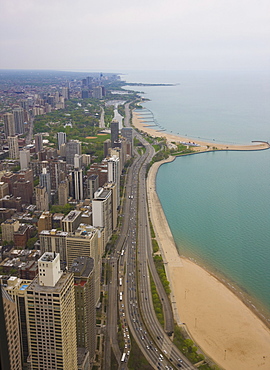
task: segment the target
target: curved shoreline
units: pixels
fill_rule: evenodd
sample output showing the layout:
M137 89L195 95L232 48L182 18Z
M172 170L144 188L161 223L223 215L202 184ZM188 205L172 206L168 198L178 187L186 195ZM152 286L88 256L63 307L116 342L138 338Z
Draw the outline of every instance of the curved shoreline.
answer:
M176 157L171 157L166 160L155 163L150 169L147 179L147 192L150 216L165 265L166 271L171 288L171 301L176 322L180 325L184 325L191 336L198 344L205 353L224 369L252 370L260 367L265 368L270 368L270 357L269 353L270 343L270 331L256 310L247 302L241 294L235 291L219 278L194 262L179 255L165 215L156 192L156 175L159 167L163 164L172 161ZM219 150L260 150L270 148L260 144L259 146L241 146L233 149L223 148ZM145 131L138 123L139 120L137 116L133 122L138 129ZM208 148L200 148L197 152L209 152ZM166 136L162 132L160 136Z
M213 142L209 142L179 135L172 134L165 131L159 131L151 126L149 126L142 122L142 118L138 111L132 110L132 122L135 127L140 130L148 134L153 137L162 137L166 138L167 142L188 142L197 144L199 146L192 146L192 149L197 152L226 150L224 151L243 151L264 150L270 148L270 144L265 141L260 141L256 140L252 141L254 144L239 145Z

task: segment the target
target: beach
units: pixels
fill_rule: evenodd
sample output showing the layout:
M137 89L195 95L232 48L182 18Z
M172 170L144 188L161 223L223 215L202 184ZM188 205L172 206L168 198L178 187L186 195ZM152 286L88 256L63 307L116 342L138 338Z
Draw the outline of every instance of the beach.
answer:
M259 368L270 369L270 330L251 309L246 306L240 296L234 293L218 279L194 262L179 256L172 235L155 189L156 174L160 165L174 159L170 158L162 162L156 163L151 167L147 180L148 198L150 216L165 265L167 276L170 282L171 290L171 298L175 319L179 325L185 328L191 337L206 355L221 367L227 370L250 370ZM139 129L154 137L166 137L167 141L187 141L188 139L156 131L143 124L137 114L133 114L133 125ZM240 146L221 144L214 144L219 150L254 150L265 149L269 146L263 143ZM201 146L193 148L198 151L205 151L210 150L214 143L195 142Z
M188 143L188 142L197 144L199 146L192 146L193 151L227 150L234 150L238 151L249 150L260 150L269 148L269 144L264 142L258 142L252 143L248 145L236 145L223 143L218 143L214 141L208 142L200 140L189 138L185 136L180 136L158 130L146 124L143 120L143 117L138 111L134 112L133 110L132 123L137 129L146 133L153 137L161 137L165 138L169 142L183 142Z

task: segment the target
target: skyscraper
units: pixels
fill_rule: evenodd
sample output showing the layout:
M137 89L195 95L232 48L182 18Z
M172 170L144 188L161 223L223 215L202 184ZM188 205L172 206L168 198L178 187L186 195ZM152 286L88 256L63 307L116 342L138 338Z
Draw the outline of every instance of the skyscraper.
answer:
M133 129L130 127L123 127L121 130L121 132L122 136L126 138L130 143L131 145L131 149L129 154L132 156L133 154Z
M60 269L60 259L58 254L47 252L38 260L38 275L27 288L27 297L26 306L27 312L28 334L30 361L32 370L55 369L59 370L64 369L77 370L76 322L75 309L74 284L73 275L70 273L64 273Z
M44 211L48 211L49 209L49 199L47 191L45 186L43 186L39 185L35 187L36 202L37 210Z
M14 117L12 113L5 113L3 117L4 119L4 130L6 138L9 136L11 136L15 135L15 128Z
M41 175L40 173L39 180L40 185L45 187L47 191L49 200L50 203L51 197L51 186L50 173L48 173L46 168L43 168L42 170L42 174Z
M43 150L43 138L41 133L37 133L39 134L35 134L34 138L35 140L35 152L37 153Z
M77 154L81 155L81 142L77 140L71 140L66 143L66 163L74 166L74 158L75 154Z
M14 122L15 126L15 133L18 134L23 134L24 132L24 109L21 107L17 107L13 109Z
M20 160L20 167L21 169L25 169L29 168L30 158L30 151L25 149L24 149L19 152Z
M18 316L16 304L9 294L1 286L0 293L2 295L4 311L5 322L7 338L8 350L8 354L4 354L9 357L10 365L10 369L15 370L21 370L22 367L21 362L21 355L20 338L19 331ZM2 342L1 345L2 347Z
M19 320L19 327L20 339L22 355L22 360L26 368L27 365L28 351L27 325L26 318L26 310L25 306L26 294L26 290L27 286L31 283L31 280L23 280L17 277L11 276L7 281L7 286L6 284L5 289L17 305L17 309Z
M71 181L70 186L70 196L77 201L81 201L84 199L83 184L83 173L82 169L75 168L75 169L71 171L71 178L70 176Z
M18 159L19 157L19 149L18 140L18 136L8 136L7 141L8 141L9 151L9 157L13 159Z
M120 175L121 173L120 168L120 164L119 157L118 157L114 155L108 161L108 182L113 182L116 184L117 188L117 208L120 204Z
M74 275L75 296L76 318L77 340L77 346L79 347L86 348L89 352L91 362L93 362L95 356L96 340L96 320L95 297L95 288L94 259L90 257L77 257L73 262L70 270Z
M114 148L116 143L118 142L119 134L119 122L115 120L114 119L111 123L111 144L112 148Z
M69 88L67 87L62 87L61 93L65 100L69 100L70 96Z
M111 191L103 188L99 188L95 193L92 201L93 223L93 227L100 227L104 228L104 240L106 244L108 242L112 234L112 208Z
M60 150L61 146L61 145L66 143L66 133L64 132L58 132L57 134L57 138L58 150Z
M70 269L73 263L74 259L81 257L90 257L94 259L95 273L95 305L97 305L100 299L100 284L101 272L102 250L101 251L103 237L102 233L97 229L92 226L88 225L81 224L73 233L69 233L66 239L67 266Z
M59 183L58 190L58 204L64 206L66 204L67 204L69 192L69 187L67 178Z

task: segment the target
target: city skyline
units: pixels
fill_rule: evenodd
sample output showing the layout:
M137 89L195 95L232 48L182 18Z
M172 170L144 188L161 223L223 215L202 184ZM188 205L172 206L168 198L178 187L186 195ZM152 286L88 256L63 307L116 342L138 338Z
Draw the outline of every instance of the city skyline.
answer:
M269 2L263 0L259 3L252 0L248 2L219 1L209 0L202 3L170 0L166 2L158 0L130 2L104 0L98 3L90 3L85 0L81 0L75 4L69 0L42 3L31 0L24 2L16 0L8 2L1 0L0 45L2 53L0 69L100 70L105 71L146 70L172 70L201 69L205 70L234 69L251 69L268 70L270 57L269 44L270 31L269 26ZM128 53L124 52L128 46Z

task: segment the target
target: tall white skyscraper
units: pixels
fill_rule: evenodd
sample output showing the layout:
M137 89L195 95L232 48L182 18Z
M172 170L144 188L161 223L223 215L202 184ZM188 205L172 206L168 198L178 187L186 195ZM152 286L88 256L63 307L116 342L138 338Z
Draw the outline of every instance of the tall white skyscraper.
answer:
M95 193L92 201L93 223L93 227L104 227L104 238L106 244L108 242L112 234L112 206L111 191L103 188L99 188Z
M27 296L26 303L29 349L29 357L31 365L31 370L56 369L61 370L77 370L76 320L75 307L74 284L73 274L69 273L63 273L60 269L60 261L59 254L46 251L38 261L38 275L27 288Z
M119 157L118 157L114 155L108 161L108 182L113 182L116 184L117 188L117 206L121 205L120 204L120 164Z

